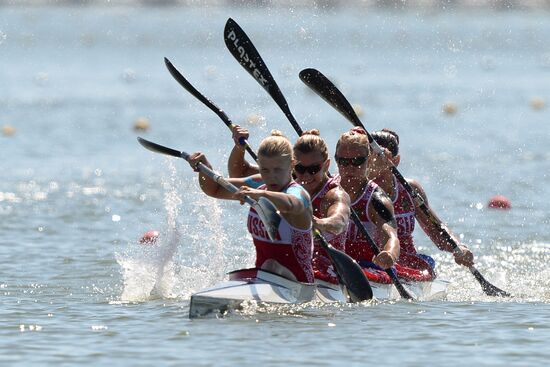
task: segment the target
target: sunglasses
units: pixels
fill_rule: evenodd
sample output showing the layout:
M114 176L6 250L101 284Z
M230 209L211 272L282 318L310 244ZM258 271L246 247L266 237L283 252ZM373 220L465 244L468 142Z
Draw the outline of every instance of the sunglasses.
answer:
M339 157L335 156L335 159L338 165L347 166L352 165L357 167L365 163L368 157L366 156L360 156L349 158Z
M318 164L307 166L305 166L301 164L297 164L294 166L294 170L298 173L303 175L306 171L307 172L311 175L315 175L317 173L321 170L322 164Z

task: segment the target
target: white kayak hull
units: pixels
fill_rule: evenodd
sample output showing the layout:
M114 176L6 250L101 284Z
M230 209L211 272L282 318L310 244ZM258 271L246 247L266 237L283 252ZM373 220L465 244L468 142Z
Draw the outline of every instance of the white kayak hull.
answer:
M210 288L199 291L191 296L189 314L190 319L207 315L211 313L222 314L230 310L240 309L242 303L248 301L271 304L297 304L315 301L326 303L339 302L343 303L347 302L347 297L341 286L317 280L315 284L295 282L268 271L253 269L246 269L230 272L230 280L218 284ZM403 282L408 291L412 293L414 298L420 300L426 300L441 299L445 297L448 282L439 280L429 282ZM401 298L394 285L371 282L374 298L381 300Z

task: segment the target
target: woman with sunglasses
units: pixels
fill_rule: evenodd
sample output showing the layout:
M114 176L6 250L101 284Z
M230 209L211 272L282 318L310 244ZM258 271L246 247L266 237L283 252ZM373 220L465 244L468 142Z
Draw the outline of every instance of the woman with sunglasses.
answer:
M332 246L340 250L345 251L346 234L349 220L350 206L349 196L339 185L339 179L335 177L329 177L328 173L330 164L327 145L320 135L319 131L315 129L304 132L294 145L293 150L295 158L294 175L297 182L302 185L312 198L313 218L313 226L320 230L322 234ZM235 144L228 162L228 167L231 177L240 177L253 174L258 172L258 168L248 163L244 158L245 148L239 143L242 138L248 139L248 130L237 125L232 132ZM315 278L337 284L338 281L330 259L319 243L315 240L313 259L313 266Z
M262 184L258 185L258 178L231 178L227 180L240 189L235 195L227 191L219 184L200 172L199 181L202 191L210 196L221 199L239 200L243 204L245 195L257 201L261 197L265 197L271 201L280 213L282 218L278 228L277 239L271 241L264 226L255 210L251 207L247 222L248 230L252 236L256 251L256 267L276 273L289 279L310 283L314 282L312 263L313 240L311 231L312 227L312 216L311 203L308 193L292 179L292 169L294 162L292 146L288 140L277 131L273 131L271 136L267 137L261 142L258 152L258 161ZM204 154L197 152L190 155L189 164L195 169L199 162L211 167Z
M392 203L389 198L379 186L367 177L367 172L370 149L365 131L360 128L355 128L341 135L336 147L335 160L338 166L341 186L348 194L351 200L351 205L372 238L379 246L380 250L379 254L375 256L365 237L353 221L350 221L345 249L347 253L357 261L364 268L378 268L387 269L393 267L399 257L399 245ZM367 275L371 280L375 276L383 276L385 281L390 281L385 273L366 270Z
M427 235L440 250L454 253L455 263L469 267L473 265L473 254L464 244L459 245L461 252L453 251L453 247L441 234L439 229L442 224L436 216L438 223L432 222L417 205L405 188L394 176L391 170L391 166L398 166L400 162L399 147L399 136L394 132L387 129L371 133L372 137L385 151L386 160L373 155L369 165L369 178L375 182L388 194L392 201L396 219L401 253L397 264L428 272L434 278L435 261L430 256L417 253L413 239L413 233L415 226L415 218ZM415 180L407 179L410 185L423 197L426 204L428 204L427 197L421 185ZM457 237L451 233L456 242L460 243Z
M294 168L294 173L297 182L303 186L312 198L313 218L313 224L315 228L319 229L327 241L338 250L345 251L346 236L348 227L350 210L350 201L349 196L339 185L339 177L330 177L328 173L330 165L327 145L320 135L319 130L315 129L303 132L302 136L297 140L293 148L296 161ZM313 266L315 278L337 284L338 280L332 264L326 252L316 240L315 242L313 260Z

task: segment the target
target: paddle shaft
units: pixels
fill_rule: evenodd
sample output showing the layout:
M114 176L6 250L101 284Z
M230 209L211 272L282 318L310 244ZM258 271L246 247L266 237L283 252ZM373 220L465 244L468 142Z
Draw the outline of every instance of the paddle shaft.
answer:
M170 73L175 80L185 89L205 105L211 110L219 116L219 117L224 123L231 131L236 127L223 110L216 105L202 94L195 88L191 84L173 65L167 58L164 58L165 64ZM246 150L253 159L257 161L257 155L251 148L248 143L246 139L242 138L239 143L244 146Z
M224 38L226 45L230 52L234 57L244 68L268 93L281 109L299 136L303 135L303 131L291 112L287 102L285 98L266 65L250 39L238 24L233 19L229 18L226 24L224 32ZM355 211L351 208L351 218L365 237L372 250L376 255L380 252L376 244L369 235L366 229ZM389 275L402 297L410 300L412 297L403 286L395 274L391 269L385 269L386 273Z
M155 152L175 157L182 158L189 162L190 155L184 151L178 151L152 142L142 138L138 137L139 143L147 149ZM196 167L199 171L217 183L229 192L232 193L236 193L238 190L238 188L229 182L222 176L218 174L211 169L205 165L199 162ZM255 206L257 203L255 200L245 195L244 201L251 206Z
M384 151L368 131L363 124L346 98L330 80L320 72L314 69L306 69L300 72L300 78L306 85L312 89L356 127L360 127L366 132L370 145L374 152L385 159ZM390 160L392 173L412 197L416 204L428 218L431 222L437 226L440 233L443 235L446 242L450 244L454 252L462 252L457 242L451 235L449 231L435 215L432 210L426 203L425 199L409 183ZM481 285L484 292L489 295L510 296L510 294L489 283L473 265L468 268Z

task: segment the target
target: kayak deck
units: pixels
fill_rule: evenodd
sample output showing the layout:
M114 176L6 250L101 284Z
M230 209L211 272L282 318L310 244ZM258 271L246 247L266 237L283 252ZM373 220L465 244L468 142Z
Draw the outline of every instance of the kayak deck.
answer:
M303 283L290 280L265 270L245 269L229 273L231 279L215 286L198 292L191 296L189 318L195 318L214 312L223 313L231 309L238 309L243 301L252 301L275 304L296 304L314 301L319 301L324 303L337 302L346 302L346 297L340 286L328 283L317 284Z
M341 286L322 281L317 281L313 284L293 281L271 272L258 269L243 269L229 273L229 280L198 292L191 296L189 312L189 318L197 318L213 313L223 314L230 310L240 309L243 302L254 301L258 303L279 304L297 304L315 301L324 303L347 302L347 297ZM446 295L446 290L449 282L442 280L436 280L429 282L408 282L403 280L403 284L415 299L422 300L443 299ZM382 300L401 298L393 284L386 284L371 282L374 298Z

